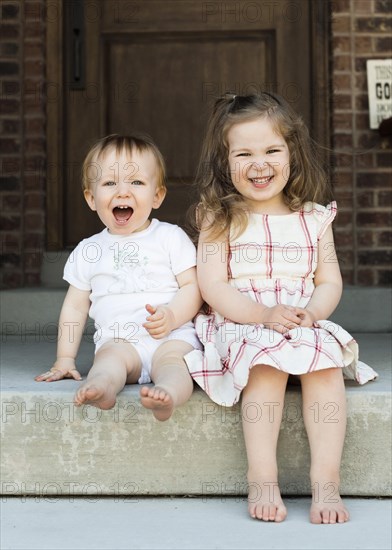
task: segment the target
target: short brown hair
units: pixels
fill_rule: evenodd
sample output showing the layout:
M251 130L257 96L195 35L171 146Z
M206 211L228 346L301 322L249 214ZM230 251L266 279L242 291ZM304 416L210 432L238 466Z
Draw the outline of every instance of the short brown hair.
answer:
M98 140L90 149L85 158L82 167L82 186L83 190L90 189L91 179L88 175L88 170L95 162L101 158L104 153L111 149L115 149L118 154L124 152L131 155L133 151L143 152L150 151L154 156L157 163L159 174L158 186L166 191L166 171L164 159L159 149L149 136L140 134L127 136L116 134L112 134Z

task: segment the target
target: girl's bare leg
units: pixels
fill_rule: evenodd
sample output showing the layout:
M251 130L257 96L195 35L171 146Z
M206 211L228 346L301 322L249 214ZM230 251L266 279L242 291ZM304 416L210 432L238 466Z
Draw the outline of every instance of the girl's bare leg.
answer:
M310 511L310 522L318 524L342 523L348 521L349 514L342 501L339 493L340 479L340 466L346 428L346 400L343 376L341 369L334 368L318 371L301 376L304 421L309 440L311 455L311 466L310 475L312 487L312 503Z
M163 421L169 419L173 412L174 408L183 404L189 399L193 391L193 382L183 357L194 348L188 343L178 340L171 340L162 344L155 352L152 362L151 378L155 385L154 387L143 386L140 391L142 405L147 408L151 409L156 419Z
M95 356L94 363L89 372L85 383L81 385L75 396L74 401L75 405L89 404L105 410L112 408L115 404L117 395L124 387L126 383L136 383L140 377L141 371L141 363L139 355L131 343L122 340L118 341L113 340L104 344L98 351Z
M278 484L278 471L276 455L277 444L282 417L285 393L288 375L272 367L265 365L256 365L250 370L249 381L242 394L242 419L248 462L248 481L249 487L248 506L251 517L266 521L282 522L288 513L282 501Z

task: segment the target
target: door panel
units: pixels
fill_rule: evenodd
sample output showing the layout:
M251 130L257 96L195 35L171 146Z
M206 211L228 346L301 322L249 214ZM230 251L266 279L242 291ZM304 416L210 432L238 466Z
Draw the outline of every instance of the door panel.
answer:
M71 248L80 240L103 228L95 214L89 211L81 192L80 169L82 161L92 142L109 133L130 133L134 131L149 133L164 154L168 171L168 195L156 215L160 220L183 224L186 211L191 201L191 187L209 112L215 99L227 91L244 94L262 90L280 92L301 113L308 124L313 125L312 104L312 50L313 32L310 25L311 2L307 0L264 2L145 1L140 3L119 0L94 3L79 0L84 10L84 48L81 55L84 69L84 86L73 90L68 84L64 104L63 157L67 170L63 185L63 207L62 246ZM64 46L65 67L72 67L72 14L67 15Z

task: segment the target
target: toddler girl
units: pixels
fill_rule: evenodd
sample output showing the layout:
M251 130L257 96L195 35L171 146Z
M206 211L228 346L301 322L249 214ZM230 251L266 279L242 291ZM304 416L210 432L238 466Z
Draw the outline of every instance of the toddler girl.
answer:
M331 224L336 214L326 176L317 160L307 129L301 119L284 100L273 94L263 93L256 96L227 96L217 101L210 119L200 162L199 175L200 202L197 211L197 222L200 228L197 269L200 289L208 309L196 317L196 329L206 351L193 351L185 358L193 378L217 404L230 407L242 397L242 419L248 462L249 512L252 518L280 522L287 516L279 490L276 450L283 409L285 391L289 374L298 376L302 385L303 415L311 450L310 474L313 496L309 519L314 523L347 522L349 515L339 495L339 472L346 425L345 392L343 374L364 383L377 375L371 368L359 362L357 343L343 328L327 320L336 307L341 297L342 283L334 246ZM320 410L333 402L335 413L333 422L317 422L312 407L316 402ZM250 404L265 412L257 422L246 417ZM266 409L274 403L272 418Z

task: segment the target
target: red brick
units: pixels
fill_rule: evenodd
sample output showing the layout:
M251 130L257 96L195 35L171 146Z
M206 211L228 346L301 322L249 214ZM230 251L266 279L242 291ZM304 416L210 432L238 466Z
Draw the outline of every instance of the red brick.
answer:
M20 159L17 157L6 157L1 159L1 175L5 175L18 174L20 171Z
M46 143L45 139L39 138L32 138L30 139L25 139L25 151L28 153L45 153L45 149Z
M338 74L334 73L332 76L334 93L342 92L343 91L351 93L351 74Z
M341 228L343 227L350 228L351 231L352 219L352 212L347 211L343 211L342 209L338 211L336 219L337 225L337 226Z
M377 156L377 166L380 167L387 167L389 168L392 164L392 153L390 152L380 152L382 153L377 153L376 158Z
M358 283L362 285L373 286L375 283L375 271L370 269L359 269L358 272Z
M355 14L369 14L373 13L374 9L374 4L373 0L353 0L354 4L353 5Z
M335 149L339 150L343 149L347 149L351 150L353 146L352 134L335 134L333 138L334 146Z
M362 53L371 54L373 53L373 38L369 36L355 36L355 52L357 53L364 54Z
M335 243L337 248L349 246L352 246L353 242L353 238L352 234L345 231L335 231L334 233L334 237Z
M374 168L375 166L375 162L374 155L373 153L359 152L355 155L355 166L360 169L367 168Z
M357 196L357 200L359 207L374 207L375 205L375 195L373 191L361 191L363 192L358 192Z
M336 71L350 71L351 69L351 56L347 55L335 55L333 61L333 70Z
M360 187L370 187L370 185L373 189L380 188L385 188L390 186L390 173L386 172L380 172L376 173L368 172L366 173L361 173L357 174L357 185Z
M350 94L336 93L333 94L333 99L334 109L337 110L351 110L352 106L352 98Z
M387 285L389 288L392 282L392 270L390 269L384 269L382 270L377 270L377 284L380 285Z
M8 154L12 153L16 153L20 151L21 145L20 140L19 140L15 138L1 138L0 141L0 150L4 153Z
M25 121L25 133L31 136L34 135L45 135L45 121L43 117L36 117L34 118L26 118Z
M369 130L369 117L367 113L357 113L355 116L355 121L356 129L359 130Z
M366 151L375 149L379 146L380 140L379 134L373 131L369 131L367 132L357 132L355 138L355 145L361 149Z
M342 130L344 131L348 131L352 132L353 126L353 117L351 113L334 112L333 115L333 127L336 133L337 132Z
M336 186L334 193L338 206L338 208L351 208L353 203L353 195L351 190L347 190L339 188L339 186Z
M340 13L342 12L346 13L350 13L350 0L332 0L330 3L330 10L332 14Z
M391 230L387 231L383 231L377 234L377 242L378 246L388 246L392 247L392 231Z
M2 215L0 218L0 229L4 231L15 230L19 230L20 228L21 219L20 216L16 215Z
M356 216L358 225L365 227L379 227L377 228L389 227L392 223L392 212L382 211L359 211Z
M354 273L352 268L341 268L341 273L344 286L345 285L353 285L354 283Z
M358 230L357 233L357 241L359 246L366 247L372 247L374 244L374 232L372 231Z
M336 173L336 180L339 187L345 187L351 190L353 182L354 178L352 171L348 172L345 172L339 171L337 172Z
M31 231L42 229L43 225L43 213L26 213L24 218L25 226L26 230L33 230Z
M2 126L3 124L3 130L4 134L18 134L20 130L20 122L19 120L9 119L3 119Z
M378 192L378 202L379 206L383 207L388 206L392 206L392 191L382 191Z
M20 102L16 100L6 99L1 99L0 102L0 114L14 114L18 115L20 110Z
M337 56L341 54L349 54L351 51L351 37L347 36L335 36L332 41L333 53L336 57Z
M18 96L20 93L20 85L18 81L3 81L2 86L2 98L5 99L14 99L13 96Z
M355 31L360 32L373 32L378 33L391 32L392 28L392 19L385 17L376 17L357 18L355 21L354 26Z
M336 167L341 168L352 168L354 163L354 158L353 154L349 154L341 152L336 152L335 157L335 163Z
M38 271L34 273L26 273L24 279L26 287L27 286L39 286L41 281L40 272Z
M21 197L20 194L5 194L2 196L3 208L3 212L6 211L10 212L11 211L20 210L22 203Z
M359 265L384 266L384 265L389 266L392 262L392 250L388 250L377 250L363 251L359 251L358 255Z
M27 211L32 210L43 211L45 206L45 199L44 195L40 192L29 192L25 193L25 210Z
M349 15L337 15L333 14L332 19L332 31L334 36L337 33L349 33L351 28L351 19Z
M392 7L391 0L376 0L375 5L375 12L378 13L382 13L391 14Z
M376 41L375 49L376 53L378 51L385 53L389 53L389 56L392 49L392 39L389 37L375 37L375 43Z
M1 36L3 40L10 39L15 39L19 37L19 26L14 24L10 25L0 25L0 36Z

